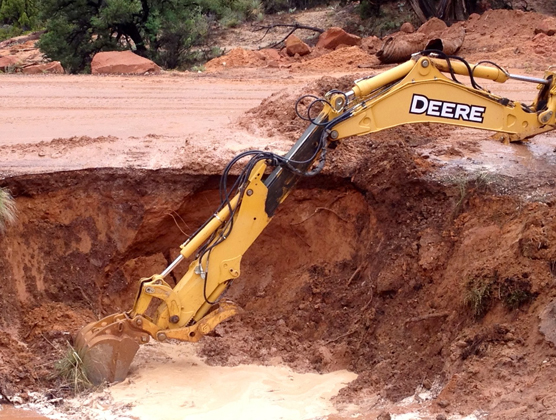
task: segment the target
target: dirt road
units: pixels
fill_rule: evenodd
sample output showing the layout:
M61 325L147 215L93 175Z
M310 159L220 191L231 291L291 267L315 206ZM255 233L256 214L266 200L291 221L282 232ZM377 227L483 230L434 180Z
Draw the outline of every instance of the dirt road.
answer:
M273 93L285 89L302 94L302 86L322 76L314 73L293 76L287 69L234 69L227 72L212 74L170 74L146 77L44 76L3 75L0 80L1 92L4 99L0 104L0 174L10 175L105 167L118 168L177 168L192 167L202 170L207 166L221 167L237 152L251 148L267 148L284 153L293 139L287 139L279 132L263 132L269 123L260 117L251 123L256 129L247 131L238 126L237 119ZM438 149L466 138L477 142L481 163L508 174L520 171L523 163L536 170L534 155L544 155L552 145L553 134L541 135L526 148L504 147L495 142L480 142L489 139L489 132L454 129L442 133L432 147ZM529 103L533 100L536 90L533 84L513 81L502 84L486 81L484 87L502 96ZM459 157L432 153L441 161L454 161ZM293 110L295 95L291 95L291 103L279 105ZM458 163L470 166L477 163L468 159ZM542 72L538 71L527 75L542 77ZM520 74L520 69L510 69L512 73ZM290 124L288 116L282 124ZM377 70L369 70L367 74L374 74Z
M31 173L99 167L137 167L152 168L176 165L176 153L184 150L186 138L196 147L203 147L217 141L216 149L230 140L225 127L247 110L259 104L262 99L283 87L299 85L303 80L289 78L287 74L267 78L263 72L251 75L243 70L222 78L212 75L180 74L149 77L37 76L1 75L0 80L2 100L0 104L0 131L1 143L0 174Z

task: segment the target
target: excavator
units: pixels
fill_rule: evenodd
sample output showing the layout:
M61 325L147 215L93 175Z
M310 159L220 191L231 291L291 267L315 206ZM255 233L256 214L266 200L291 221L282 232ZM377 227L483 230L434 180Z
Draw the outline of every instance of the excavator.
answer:
M308 121L308 127L290 150L284 156L265 151L250 150L237 155L224 169L220 182L220 205L209 219L180 246L180 254L163 272L141 280L133 307L129 311L110 315L86 326L76 334L74 346L81 358L84 371L93 384L123 381L126 377L133 359L140 346L152 339L161 342L172 340L196 342L215 328L218 324L241 311L240 307L222 298L230 286L240 275L240 265L243 255L270 222L278 208L301 178L318 174L324 166L328 149L332 149L342 139L352 136L368 134L409 123L440 123L493 131L495 136L505 142L524 141L533 136L556 128L556 73L547 69L542 78L514 75L489 60L471 64L459 56L448 56L441 51L427 50L414 54L408 61L379 74L355 81L352 88L346 92L332 90L322 98L309 95L301 98L296 105L297 116ZM537 84L538 93L535 100L529 105L495 95L478 84L478 78L503 83L511 79ZM173 288L164 280L181 262L191 260L186 273ZM230 172L237 164L240 168L239 175L229 182Z

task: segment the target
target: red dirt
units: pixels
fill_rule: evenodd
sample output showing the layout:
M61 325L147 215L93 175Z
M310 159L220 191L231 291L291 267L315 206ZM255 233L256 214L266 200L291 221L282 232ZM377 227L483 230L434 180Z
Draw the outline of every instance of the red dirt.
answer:
M554 316L545 310L556 298L556 211L554 205L554 133L534 139L527 145L504 146L489 140L486 133L422 124L347 140L331 154L323 175L302 182L244 258L241 277L227 295L246 309L245 313L222 325L203 342L202 352L209 363L231 365L242 363L287 364L297 370L327 372L346 367L360 376L335 399L342 413L329 419L351 418L354 403L360 418L373 420L383 411L402 413L399 401L424 389L432 391L434 399L420 405L424 418L482 412L492 419L551 419L556 415L555 384ZM217 175L230 157L243 149L264 148L286 152L307 124L293 113L294 100L303 93L322 94L331 88L348 89L352 80L380 70L364 72L358 65L376 64L373 57L356 46L288 63L286 68L229 69L232 65L265 66L259 55L237 51L229 56L225 70L199 75L143 77L3 76L3 93L14 101L0 103L2 133L1 184L16 197L19 219L0 239L0 391L8 396L51 387L53 396L65 395L48 376L70 333L99 316L130 308L139 278L161 271L176 255L176 247L218 206ZM536 76L553 62L552 37L535 37L534 29L541 15L512 11L490 11L463 24L468 32L461 53L472 61L489 59ZM531 85L485 83L486 87L520 101L535 95ZM481 313L475 314L468 303L472 292L486 285ZM322 72L348 75L321 77Z

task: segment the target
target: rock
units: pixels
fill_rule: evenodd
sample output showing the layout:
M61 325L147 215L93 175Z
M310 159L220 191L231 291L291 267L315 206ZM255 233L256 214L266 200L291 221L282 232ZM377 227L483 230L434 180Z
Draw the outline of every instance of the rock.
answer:
M309 54L311 51L310 47L299 38L294 35L290 35L286 41L286 53L290 56L295 56L297 53L300 57Z
M435 32L443 31L448 28L447 27L446 23L440 19L433 17L422 25L421 26L417 31L417 32L422 33L426 35L428 35Z
M42 31L34 32L30 34L16 37L8 39L4 41L0 42L0 49L8 47L15 44L21 44L31 40L35 41L39 39L41 35L45 33L47 31Z
M436 417L436 420L447 420L447 419L446 415L442 414L438 414Z
M60 74L64 74L64 69L59 61L55 61L53 62L40 64L32 65L22 68L22 72L26 74L40 74L47 73Z
M400 32L411 33L415 32L415 29L413 25L409 22L405 22L400 28Z
M391 416L389 412L383 411L378 415L377 420L391 420Z
M8 71L15 66L18 62L19 61L17 57L13 56L6 56L4 57L0 57L0 70L6 72L4 71Z
M382 42L379 38L375 36L373 36L369 37L363 38L361 44L361 48L365 51L370 54L374 54L380 49Z
M352 46L359 45L361 42L361 38L355 35L350 34L346 32L342 29L338 27L332 27L325 32L320 35L316 47L319 48L334 49L341 44Z
M91 70L92 74L131 74L160 73L160 67L150 60L139 56L130 51L111 51L97 53L93 58L91 65Z
M408 282L404 275L404 268L408 263L402 258L398 258L392 265L392 270L383 270L379 272L375 282L376 286L376 291L378 295L394 295Z
M270 61L268 62L275 61L280 61L281 57L280 53L276 49L272 49L268 48L269 49L263 49L259 51L259 52L265 60Z
M548 304L540 315L539 331L544 335L546 341L556 345L556 300L553 300Z

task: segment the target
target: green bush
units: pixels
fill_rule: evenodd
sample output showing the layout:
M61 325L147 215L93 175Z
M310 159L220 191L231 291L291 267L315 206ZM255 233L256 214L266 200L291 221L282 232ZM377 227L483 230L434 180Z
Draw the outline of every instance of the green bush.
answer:
M150 58L158 64L166 68L183 68L196 62L200 55L197 51L210 45L210 28L218 19L228 26L234 26L244 21L258 18L262 9L259 0L199 0L195 2L187 0L106 0L101 2L56 0L42 0L43 10L41 17L46 21L47 32L40 40L39 47L49 58L60 61L66 70L73 73L85 71L90 64L93 56L100 51L131 49L140 55Z
M20 28L15 26L9 25L5 25L4 27L0 27L0 41L1 41L15 37L22 35L24 33L23 29Z
M6 24L25 30L35 29L38 24L38 20L39 8L36 0L0 0L0 22Z

